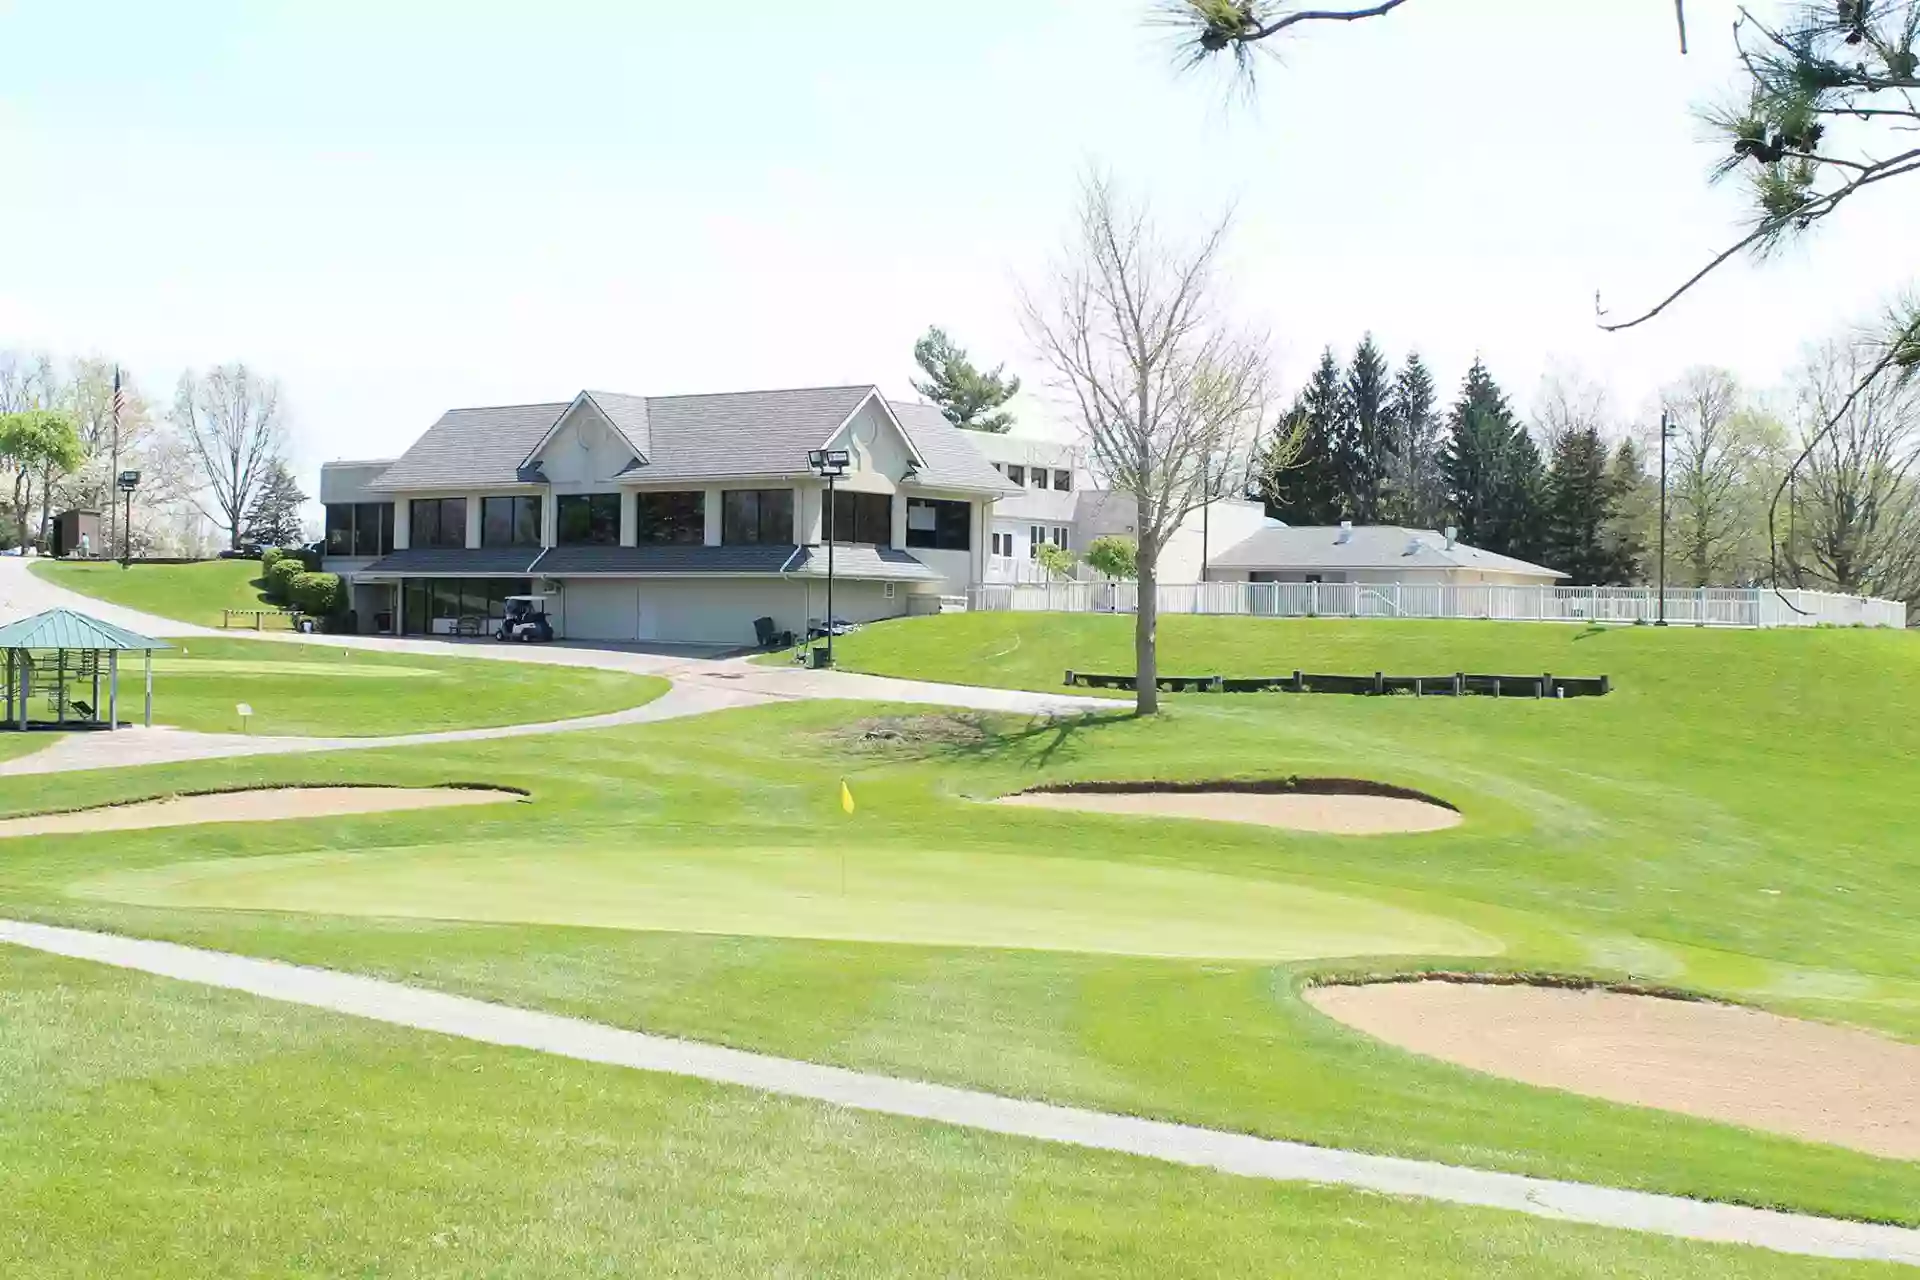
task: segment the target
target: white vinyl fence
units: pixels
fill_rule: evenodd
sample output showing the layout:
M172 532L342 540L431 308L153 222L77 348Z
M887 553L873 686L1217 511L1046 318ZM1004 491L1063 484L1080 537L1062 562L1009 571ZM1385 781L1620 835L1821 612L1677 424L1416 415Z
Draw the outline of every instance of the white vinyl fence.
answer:
M1158 603L1161 614L1208 614L1287 618L1344 617L1632 623L1656 621L1660 615L1658 591L1652 588L1406 584L1220 582L1160 585ZM1672 624L1764 628L1825 625L1905 628L1907 607L1901 602L1809 591L1762 588L1668 589L1664 617ZM1100 581L975 586L968 603L975 610L1027 612L1132 612L1136 605L1137 583Z

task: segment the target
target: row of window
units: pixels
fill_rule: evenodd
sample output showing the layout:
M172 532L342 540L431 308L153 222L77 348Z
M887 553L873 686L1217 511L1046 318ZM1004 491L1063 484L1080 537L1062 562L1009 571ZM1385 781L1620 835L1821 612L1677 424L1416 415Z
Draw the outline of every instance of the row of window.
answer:
M1067 547L1069 531L1067 527L1031 525L1029 529L1028 555L1029 559L1037 559L1040 547L1049 542L1061 548ZM992 533L992 555L1004 558L1012 558L1015 554L1015 534L1010 531Z
M394 547L394 506L390 503L365 503L361 504L328 504L325 509L325 554L344 557L376 557L390 553Z
M434 579L411 578L404 582L402 605L402 625L405 633L411 635L450 634L456 632L459 618L468 617L496 623L504 617L506 598L530 593L530 582L525 579Z
M794 541L794 490L724 490L722 497L722 540L725 545L792 545ZM706 492L643 492L636 496L636 541L638 545L701 545L705 543ZM327 555L378 557L394 550L394 504L329 504L326 509ZM620 545L621 494L560 495L556 500L556 546ZM542 499L534 494L480 498L482 548L537 547L543 545ZM921 549L970 550L971 515L968 503L914 498L907 499L907 546ZM893 499L888 494L836 493L830 505L831 536L836 543L886 545L892 543ZM467 546L467 498L417 498L410 503L409 530L411 547L460 549Z
M995 469L1001 471L1012 484L1037 490L1047 490L1050 477L1052 490L1069 493L1072 489L1072 474L1070 470L1048 468L1036 466L1030 467L1017 464L993 463Z

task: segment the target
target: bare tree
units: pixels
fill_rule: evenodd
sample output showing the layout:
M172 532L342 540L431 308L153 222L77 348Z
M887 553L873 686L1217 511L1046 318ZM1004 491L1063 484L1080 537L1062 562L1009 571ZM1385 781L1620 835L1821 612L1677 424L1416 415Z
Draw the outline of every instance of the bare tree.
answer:
M243 364L217 367L198 377L188 370L181 378L170 419L197 465L203 486L195 501L205 516L228 533L229 548L238 548L245 515L257 488L281 453L284 441L277 380L256 375Z
M1044 298L1025 297L1027 329L1061 392L1076 406L1095 463L1114 488L1135 500L1139 591L1135 630L1137 711L1142 716L1157 713L1157 588L1158 554L1184 519L1202 504L1219 459L1245 456L1263 418L1270 378L1265 343L1232 327L1219 313L1214 268L1228 228L1224 219L1196 243L1182 248L1162 239L1145 208L1124 203L1106 179L1091 175L1084 183L1078 228Z
M1748 558L1756 525L1753 488L1761 451L1752 431L1743 393L1732 374L1723 369L1696 366L1663 392L1661 400L1674 429L1669 445L1669 562L1679 562L1693 586L1727 585Z
M1611 392L1606 385L1593 379L1578 367L1556 363L1543 375L1533 408L1532 420L1541 434L1548 449L1564 437L1591 429L1607 439L1617 435Z
M1796 536L1790 541L1796 579L1808 575L1839 590L1909 600L1920 598L1920 382L1910 378L1873 376L1884 358L1870 342L1832 341L1815 348L1797 376L1796 405L1802 436L1808 447L1796 478Z

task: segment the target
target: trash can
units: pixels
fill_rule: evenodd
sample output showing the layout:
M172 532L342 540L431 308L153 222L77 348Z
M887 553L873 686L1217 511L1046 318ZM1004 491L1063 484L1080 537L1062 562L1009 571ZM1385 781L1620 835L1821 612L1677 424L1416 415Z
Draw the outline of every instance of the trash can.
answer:
M813 669L827 669L831 667L831 657L830 650L823 646L816 646L811 651L811 660L810 664Z

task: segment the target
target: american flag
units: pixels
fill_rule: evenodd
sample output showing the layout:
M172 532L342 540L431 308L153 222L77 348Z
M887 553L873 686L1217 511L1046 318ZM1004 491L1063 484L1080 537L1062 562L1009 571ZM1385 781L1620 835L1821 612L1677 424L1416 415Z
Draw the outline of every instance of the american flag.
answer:
M111 405L113 418L117 425L125 406L125 395L122 385L120 370L116 364L114 372L114 380Z

